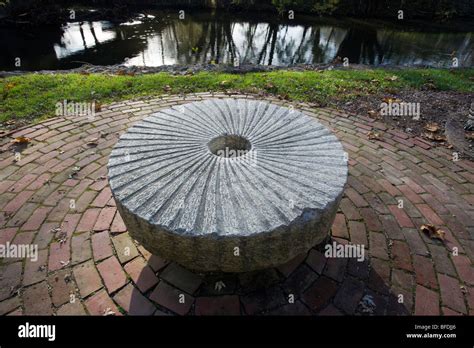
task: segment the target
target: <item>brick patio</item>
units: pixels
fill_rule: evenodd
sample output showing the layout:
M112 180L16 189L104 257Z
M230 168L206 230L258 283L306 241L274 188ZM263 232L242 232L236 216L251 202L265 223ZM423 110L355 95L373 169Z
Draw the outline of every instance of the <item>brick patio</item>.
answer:
M4 258L0 265L0 314L46 314L69 315L73 314L200 315L226 314L237 315L270 314L326 315L367 314L360 301L369 294L375 304L368 313L404 315L417 314L474 315L474 273L472 263L474 259L474 163L465 160L453 161L452 150L431 144L366 117L345 114L329 109L314 108L307 104L294 105L331 128L342 142L349 155L350 174L347 187L332 229L333 240L339 243L365 244L367 257L363 262L341 258L326 259L318 247L277 269L241 274L196 274L176 264L151 255L142 247L131 240L117 211L106 180L108 156L119 135L136 121L160 109L181 103L209 98L212 94L197 94L184 97L168 96L142 101L133 101L108 105L91 120L84 117L51 119L1 138L0 169L0 243L37 244L39 249L38 261ZM423 223L432 223L446 232L446 242L430 239L418 230ZM10 139L24 135L32 140L17 162L10 148ZM382 133L381 140L369 141L366 133L372 130ZM268 98L273 103L289 105L279 100ZM87 144L96 137L98 144ZM229 97L222 93L213 97ZM403 208L397 207L403 199Z

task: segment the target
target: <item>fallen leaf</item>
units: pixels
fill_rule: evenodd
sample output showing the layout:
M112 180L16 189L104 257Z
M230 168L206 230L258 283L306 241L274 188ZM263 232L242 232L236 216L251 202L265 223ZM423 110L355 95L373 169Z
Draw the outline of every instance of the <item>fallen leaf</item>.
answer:
M112 309L108 307L108 309L107 307L104 311L104 314L102 315L107 316L114 316L115 314L115 312L111 310Z
M214 287L219 293L223 288L227 287L226 286L224 282L220 280L221 281L219 281L215 283L215 287Z
M435 122L429 122L431 123L427 123L424 127L424 129L429 131L430 132L436 132L440 129L439 125Z
M383 101L388 104L395 103L401 103L401 100L397 98L385 97L384 96Z
M426 234L432 239L437 239L443 241L445 240L445 231L435 227L434 225L430 224L424 224L420 226L420 231Z
M394 75L390 76L392 77L387 77L386 80L393 81L394 81L398 80L398 76Z
M268 89L271 89L275 87L272 83L268 83L264 86Z
M444 135L440 135L432 133L424 132L423 134L422 132L422 137L427 139L435 141L442 142L446 141L446 137Z
M435 84L430 82L431 83L425 83L422 87L422 89L429 90L436 90L438 89L436 85Z
M7 85L6 83L5 89L8 91L15 87L16 84L14 83L8 83Z
M30 142L30 139L22 136L18 137L17 137L11 141L12 143L17 144L26 144Z
M378 112L374 110L370 110L369 109L368 114L371 118L377 118L378 116Z
M60 261L60 264L63 266L61 267L66 267L70 262L71 261Z
M94 111L96 112L100 112L102 107L102 104L99 102L95 102L94 107Z
M52 233L56 233L61 231L61 228L59 227L55 227L57 228L53 228L49 231Z
M373 296L372 296L368 294L361 299L359 303L361 311L364 313L371 314L373 314L376 308L376 305Z
M90 140L86 142L86 145L93 147L94 147L98 145L98 138L94 138L90 139Z
M373 131L369 131L367 134L368 139L371 140L380 140L381 136L380 133Z

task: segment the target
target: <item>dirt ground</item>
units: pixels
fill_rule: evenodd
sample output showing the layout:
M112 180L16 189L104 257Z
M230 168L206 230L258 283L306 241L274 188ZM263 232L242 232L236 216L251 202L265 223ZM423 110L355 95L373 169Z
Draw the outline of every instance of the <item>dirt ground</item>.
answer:
M416 136L420 136L441 146L453 147L472 159L474 158L473 137L473 132L465 132L462 128L467 120L471 103L474 103L474 98L472 94L447 91L419 90L405 90L396 94L372 95L364 97L360 97L353 101L336 103L336 106L346 111L382 120L390 126L403 130ZM393 116L380 114L381 103L386 102L389 98L397 102L420 103L420 117L417 121L413 116ZM437 128L436 132L430 132L427 127L433 130ZM446 132L450 132L451 136L446 137Z

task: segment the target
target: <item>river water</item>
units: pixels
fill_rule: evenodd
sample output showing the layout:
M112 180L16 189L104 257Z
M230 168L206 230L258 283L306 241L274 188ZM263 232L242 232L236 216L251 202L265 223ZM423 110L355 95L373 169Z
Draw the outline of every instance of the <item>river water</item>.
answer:
M27 31L4 27L0 28L0 35L3 51L0 57L0 70L20 70L67 69L77 67L86 62L97 65L123 64L154 67L163 65L204 63L255 64L285 66L297 64L310 64L329 63L338 57L347 58L349 62L372 65L390 65L448 67L457 61L460 66L474 66L474 30L434 30L428 24L407 28L403 26L371 21L306 17L284 20L267 15L202 12L185 13L185 19L180 19L178 12L148 11L121 23L114 23L103 20L77 22L72 21L62 26L53 27L49 26Z

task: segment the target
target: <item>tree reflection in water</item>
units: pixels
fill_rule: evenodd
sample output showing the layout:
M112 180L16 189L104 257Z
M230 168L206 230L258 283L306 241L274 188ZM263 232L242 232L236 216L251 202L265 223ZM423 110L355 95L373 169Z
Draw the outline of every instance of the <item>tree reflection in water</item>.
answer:
M448 32L430 31L423 27L415 31L407 31L397 28L371 25L358 21L311 18L300 21L281 21L272 18L267 20L250 16L241 17L229 14L200 12L186 15L186 19L180 20L175 13L153 12L152 18L142 17L120 25L102 21L69 23L60 30L38 29L36 35L28 34L5 28L0 29L4 51L0 59L0 70L14 70L14 57L22 57L22 69L29 70L73 68L87 62L98 65L125 63L129 65L154 66L177 64L216 63L233 64L235 60L242 64L287 65L329 63L337 57L347 57L351 63L409 65L422 64L434 66L450 66L453 57L457 57L461 66L473 66L473 32Z

